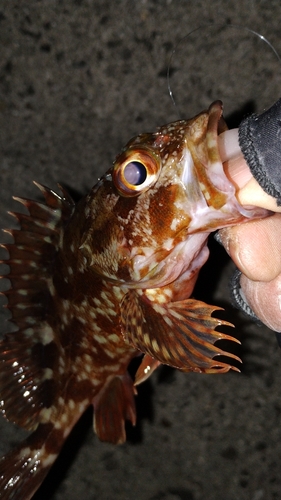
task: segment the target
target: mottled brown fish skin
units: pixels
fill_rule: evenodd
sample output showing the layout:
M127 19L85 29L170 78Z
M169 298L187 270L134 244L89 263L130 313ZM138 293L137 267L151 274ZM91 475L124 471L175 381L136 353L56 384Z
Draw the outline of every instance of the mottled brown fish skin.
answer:
M155 133L139 135L128 143L111 168L84 199L76 205L62 188L62 196L37 184L45 199L45 204L18 198L29 214L14 214L21 228L9 231L15 243L7 245L11 287L5 294L17 331L7 334L0 344L0 409L6 418L32 433L26 440L0 460L0 499L29 500L38 488L57 456L68 434L87 407L94 406L94 429L101 440L117 443L125 442L125 421L136 422L135 400L136 385L146 379L162 362L186 372L222 373L238 367L218 359L222 355L240 361L237 357L220 349L215 343L221 339L236 340L215 328L229 324L212 316L218 308L190 298L200 269L208 257L206 242L209 233L218 228L266 215L264 211L242 209L235 197L235 190L224 174L217 146L217 135L226 128L222 116L222 105L219 101L212 104L209 109L190 120L182 120L159 128ZM135 378L135 385L127 370L130 360L144 354Z

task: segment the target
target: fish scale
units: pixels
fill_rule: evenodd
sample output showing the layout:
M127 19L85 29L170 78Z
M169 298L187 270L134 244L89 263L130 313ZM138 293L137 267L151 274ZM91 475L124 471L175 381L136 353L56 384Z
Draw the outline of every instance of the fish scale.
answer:
M233 361L240 362L239 358L215 344L220 340L238 340L216 329L231 324L212 316L220 308L195 300L191 295L200 269L208 257L207 240L209 233L217 229L267 215L265 210L241 207L235 196L235 188L225 176L218 149L217 136L226 129L222 116L222 105L219 100L191 120L182 120L159 128L156 132L135 137L123 149L108 172L102 177L87 196L76 205L64 189L61 196L36 183L45 199L45 203L16 198L27 210L28 214L14 213L21 228L9 231L15 243L5 245L10 257L5 261L9 266L11 287L5 294L17 331L6 334L0 345L0 409L7 419L32 432L28 438L0 460L0 499L29 500L38 488L58 455L67 435L88 406L94 407L94 429L101 440L117 443L125 442L125 421L136 422L135 398L137 385L148 377L163 363L187 372L220 373L238 369ZM127 370L131 360L139 356L140 364L133 381ZM221 356L227 357L229 361L222 361Z

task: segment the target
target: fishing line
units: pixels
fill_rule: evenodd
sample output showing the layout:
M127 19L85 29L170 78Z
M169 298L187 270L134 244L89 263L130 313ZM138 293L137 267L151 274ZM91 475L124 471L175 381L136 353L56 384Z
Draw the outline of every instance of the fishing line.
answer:
M180 118L192 116L208 106L212 100L221 99L228 114L232 113L252 102L256 112L261 112L269 106L280 97L281 71L281 59L277 51L268 39L258 32L243 26L231 24L227 25L214 23L200 26L189 33L177 42L170 57L167 73L168 92Z

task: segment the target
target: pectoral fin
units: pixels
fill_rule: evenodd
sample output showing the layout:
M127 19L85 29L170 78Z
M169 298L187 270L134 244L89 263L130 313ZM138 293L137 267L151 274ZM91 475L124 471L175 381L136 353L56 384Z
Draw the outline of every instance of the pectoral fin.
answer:
M229 323L211 316L214 311L222 309L215 306L211 306L199 301L191 299L175 302L160 304L150 301L145 295L131 289L124 297L121 308L121 314L124 336L131 345L154 358L159 362L178 368L186 372L203 372L207 373L226 372L232 369L239 372L238 368L213 358L223 355L236 360L241 361L236 355L226 352L214 345L217 340L229 340L240 343L237 339L215 330L219 326L234 326Z

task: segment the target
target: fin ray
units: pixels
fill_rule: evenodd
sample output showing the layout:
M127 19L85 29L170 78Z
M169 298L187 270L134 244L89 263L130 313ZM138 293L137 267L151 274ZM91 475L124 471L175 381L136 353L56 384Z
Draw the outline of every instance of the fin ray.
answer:
M0 496L1 500L30 500L41 484L56 459L61 447L63 443L62 439L57 441L56 448L53 453L47 452L46 444L51 437L52 433L48 424L39 426L35 432L7 454L0 459Z
M42 326L33 334L33 325L30 326L30 333L27 329L20 331L9 333L0 344L0 390L1 400L0 411L7 419L28 430L34 430L40 420L40 413L43 408L49 407L52 402L51 398L55 397L58 389L54 379L54 374L58 367L60 353L58 347L54 341L44 344L44 333L45 335L45 343L52 334L50 327L43 322ZM39 337L41 332L41 341L39 341ZM41 330L46 328L45 333Z
M218 360L216 356L224 356L241 361L236 355L224 351L214 344L219 340L227 340L238 342L235 338L215 330L219 326L233 326L229 323L211 316L213 312L221 308L210 306L202 302L192 299L188 299L177 302L173 302L166 304L160 304L152 302L137 291L131 290L124 297L121 307L121 313L125 339L136 348L148 354L160 362L188 372L189 371L213 373L218 372L225 372L231 369L239 371L236 367Z
M51 374L57 369L59 356L63 354L48 317L52 308L52 296L51 291L53 262L59 247L61 234L65 225L72 215L74 203L64 190L62 197L42 185L35 183L45 198L45 203L19 198L14 198L26 208L27 213L13 213L19 223L20 229L7 230L14 239L14 243L2 245L8 252L9 257L2 261L9 266L10 272L3 277L10 280L11 288L2 293L7 297L6 308L10 310L12 318L8 321L13 322L19 330L7 334L0 343L0 392L1 406L0 410L6 418L29 430L34 429L40 420L40 411L50 403L49 395L54 389Z
M94 409L94 429L101 441L110 442L114 444L120 444L126 442L125 420L130 420L133 426L136 422L136 412L134 396L137 393L132 380L128 373L124 374L126 375L114 377L109 383L93 401Z

